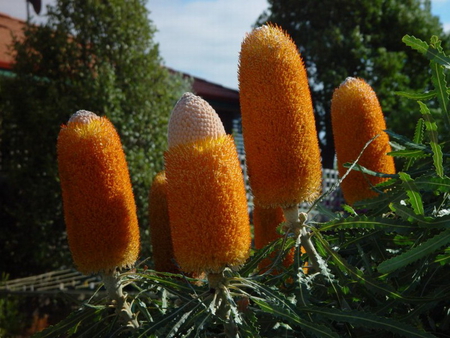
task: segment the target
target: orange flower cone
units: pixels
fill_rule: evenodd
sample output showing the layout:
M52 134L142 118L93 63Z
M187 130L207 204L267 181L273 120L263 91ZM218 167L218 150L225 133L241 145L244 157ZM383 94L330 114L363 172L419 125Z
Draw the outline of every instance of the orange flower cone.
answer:
M364 80L349 77L335 91L332 99L331 112L333 132L339 173L342 177L348 169L343 167L343 163L355 161L367 142L377 135L379 135L365 150L357 163L373 171L389 174L395 174L394 158L385 154L391 151L388 135L384 132L386 125L380 105L375 92ZM386 178L365 175L360 172L353 171L342 181L341 188L346 202L351 205L358 201L374 197L378 194L370 188L375 185L387 180Z
M254 238L255 249L261 249L270 243L280 238L280 236L277 232L277 228L281 223L286 221L283 211L281 207L271 208L263 208L255 204L253 212ZM295 248L292 248L288 254L285 257L282 264L286 267L290 266L294 261ZM261 261L259 268L263 271L272 264L272 259L267 258ZM274 258L275 254L270 257Z
M153 254L153 258L155 266L155 270L159 271L177 273L179 272L174 262L174 258L172 241L170 227L168 206L167 199L167 182L165 172L163 170L154 177L149 196L149 210L150 232Z
M190 93L185 93L175 106L170 119L168 136L169 148L165 155L165 168L168 185L168 202L174 254L179 265L184 272L201 274L201 272L220 273L226 267L236 267L242 265L249 256L251 238L244 183L236 149L232 137L225 134L222 123L213 109L202 99Z
M62 126L58 138L57 147L59 174L61 183L65 221L70 249L75 263L79 271L86 274L101 272L106 273L112 272L117 268L131 267L135 262L139 252L139 231L136 213L136 208L126 161L119 137L114 127L106 117L99 117L93 113L85 111L79 111L72 116L67 124Z
M256 29L246 36L241 46L239 69L239 86L244 142L250 183L256 204L266 207L280 206L284 209L295 206L304 201L312 201L320 194L322 174L320 153L310 92L305 68L296 46L289 36L277 26L267 25Z

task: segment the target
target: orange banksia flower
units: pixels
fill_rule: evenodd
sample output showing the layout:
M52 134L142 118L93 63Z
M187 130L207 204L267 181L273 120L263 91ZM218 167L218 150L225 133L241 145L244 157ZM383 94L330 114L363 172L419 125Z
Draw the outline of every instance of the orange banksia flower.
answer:
M65 220L70 249L75 263L79 271L86 274L99 272L108 273L118 268L129 267L135 263L139 252L139 231L136 213L136 208L126 161L119 137L112 123L105 117L99 117L93 113L85 111L79 111L72 116L67 124L62 126L57 140L58 168L61 185Z
M359 160L359 164L373 171L391 174L395 173L394 158L385 154L391 151L388 135L384 132L386 125L380 105L375 92L364 80L355 78L349 77L334 91L331 108L332 125L339 173L342 177L348 169L343 167L343 163L355 161L367 142L377 135L379 135L366 149ZM369 187L375 185L388 179L384 178L366 175L360 172L352 171L343 181L341 185L344 197L350 205L361 200L374 197L378 194Z
M255 204L253 212L254 238L255 249L261 249L270 243L280 238L280 234L277 233L277 228L281 223L286 221L282 207L270 208L263 208ZM282 264L287 267L291 265L294 261L295 248L292 248L288 254L285 257ZM259 268L262 269L268 268L273 261L270 259L265 259L260 262ZM274 258L275 254L270 257Z
M304 201L313 201L321 192L321 159L310 92L305 67L295 44L288 35L277 26L267 25L256 29L246 36L241 46L239 69L239 86L244 142L251 189L255 198L255 203L265 207L273 207L280 206L287 209Z
M187 92L175 106L170 119L168 132L169 148L165 155L165 168L168 185L168 202L174 254L179 265L184 272L200 273L204 271L211 273L219 273L227 266L235 267L243 264L249 255L251 238L244 183L236 149L232 137L225 134L222 123L212 107L199 97Z
M159 271L177 273L179 272L174 262L174 258L170 227L168 206L167 199L167 182L165 172L161 170L155 177L152 184L149 196L149 213L150 231L153 254L153 258L155 266L155 270Z

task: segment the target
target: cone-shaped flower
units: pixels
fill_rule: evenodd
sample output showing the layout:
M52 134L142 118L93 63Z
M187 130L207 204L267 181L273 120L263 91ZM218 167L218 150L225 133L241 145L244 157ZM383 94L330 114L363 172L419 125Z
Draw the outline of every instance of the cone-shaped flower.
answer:
M236 149L232 137L226 134L218 116L210 105L202 99L190 93L185 93L177 103L171 115L168 132L169 148L165 155L165 168L168 185L168 203L174 253L176 260L183 271L195 273L208 272L219 273L227 266L235 267L243 264L248 257L251 239L244 183Z
M388 135L384 132L386 126L383 114L377 97L371 86L361 79L349 77L334 91L332 100L331 109L332 125L339 173L342 177L348 169L343 167L343 163L355 161L367 142L379 135L365 150L357 163L373 171L391 174L395 173L394 158L385 154L391 151ZM353 204L358 201L376 196L378 194L369 187L378 184L386 180L386 178L366 175L360 172L352 171L343 181L341 185L344 197L349 204Z
M149 210L150 232L155 270L159 271L176 273L179 272L174 262L174 258L172 241L170 228L167 198L167 182L165 172L161 171L155 176L150 190L149 199Z
M250 183L256 204L266 207L280 206L287 209L301 202L314 200L321 191L321 162L312 104L306 72L303 62L292 39L277 26L266 25L254 30L246 36L241 46L239 69L239 86L244 142Z
M101 272L108 273L118 268L133 266L138 256L139 250L139 231L136 213L136 208L126 161L119 137L114 127L106 117L99 117L93 113L85 111L79 111L71 117L66 125L62 125L57 142L58 168L61 185L65 220L70 250L78 270L85 274Z
M253 212L254 238L255 249L261 249L270 243L281 237L277 232L277 228L281 223L286 221L282 207L268 208L263 208L255 204ZM283 261L284 266L289 267L294 261L295 248L292 249L285 257ZM272 260L270 259L265 259L260 262L259 268L262 269L266 268L271 264Z

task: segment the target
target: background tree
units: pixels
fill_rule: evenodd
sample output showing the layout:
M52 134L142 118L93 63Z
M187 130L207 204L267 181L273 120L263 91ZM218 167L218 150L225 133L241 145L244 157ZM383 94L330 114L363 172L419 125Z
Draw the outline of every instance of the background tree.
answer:
M13 50L16 55L12 77L2 79L0 90L2 118L1 147L1 177L3 185L0 218L2 229L0 233L0 271L5 271L15 276L40 272L67 264L71 265L65 237L56 161L56 140L60 127L76 110L85 109L110 118L121 136L128 162L138 208L141 230L148 230L147 209L148 188L155 173L162 169L163 152L166 147L166 127L171 109L182 92L189 89L189 83L163 67L157 44L152 41L156 29L149 20L144 0L112 0L108 1L88 0L81 1L57 0L54 6L48 8L48 22L42 26L26 25L24 40L15 40ZM143 241L148 241L148 237L144 236Z
M269 22L278 24L290 34L298 46L307 67L322 150L323 163L326 168L333 168L334 152L333 136L331 131L330 104L333 91L348 76L364 78L376 91L387 119L388 128L410 137L417 117L415 104L408 100L400 100L391 94L392 92L410 90L421 91L427 86L427 75L423 70L428 68L428 61L399 42L406 33L427 41L431 35L438 35L443 41L444 50L450 46L450 36L444 33L439 19L431 14L431 5L429 0L380 0L373 1L365 0L322 0L319 6L316 0L299 1L295 0L269 0L269 9L261 15L257 22L257 26Z

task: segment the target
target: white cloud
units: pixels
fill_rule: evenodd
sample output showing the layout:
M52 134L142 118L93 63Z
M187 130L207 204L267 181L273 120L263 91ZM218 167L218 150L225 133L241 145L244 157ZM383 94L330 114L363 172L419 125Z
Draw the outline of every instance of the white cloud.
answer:
M205 79L225 86L237 89L237 71L240 45L246 33L250 31L252 26L259 16L267 7L267 0L210 0L182 1L152 0L147 4L151 12L150 17L157 27L156 41L160 43L160 52L167 66Z

